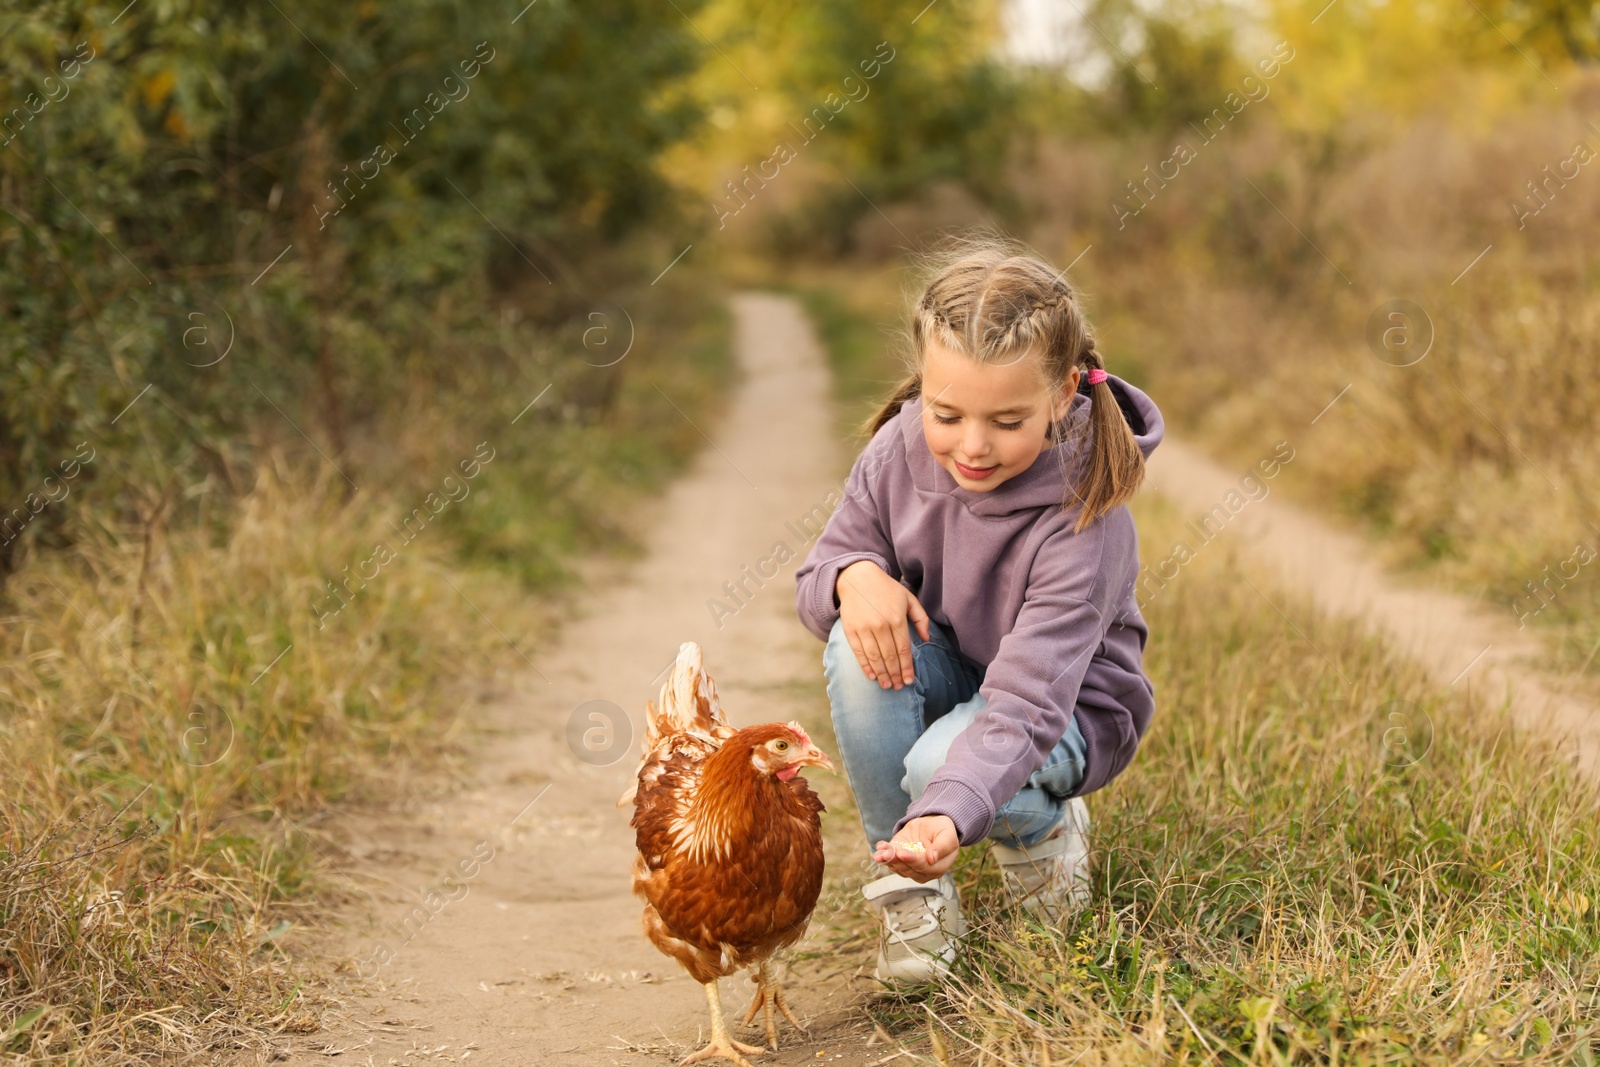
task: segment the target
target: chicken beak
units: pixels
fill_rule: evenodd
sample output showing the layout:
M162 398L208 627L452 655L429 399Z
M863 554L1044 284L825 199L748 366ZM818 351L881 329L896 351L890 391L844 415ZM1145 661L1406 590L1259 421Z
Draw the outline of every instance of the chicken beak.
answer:
M810 746L799 762L802 765L819 767L835 773L834 766L830 758L819 749L814 746Z

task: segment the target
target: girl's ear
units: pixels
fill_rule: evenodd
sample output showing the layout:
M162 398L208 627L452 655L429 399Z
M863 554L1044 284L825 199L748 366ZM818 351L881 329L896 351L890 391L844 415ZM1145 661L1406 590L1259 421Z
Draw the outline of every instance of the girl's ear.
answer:
M1081 379L1081 370L1074 367L1071 374L1061 385L1052 402L1051 414L1052 422L1058 422L1063 419L1075 396Z

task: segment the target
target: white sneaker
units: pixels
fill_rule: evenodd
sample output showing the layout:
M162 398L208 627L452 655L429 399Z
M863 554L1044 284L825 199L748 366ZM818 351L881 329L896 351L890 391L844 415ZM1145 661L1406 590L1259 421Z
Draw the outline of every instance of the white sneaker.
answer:
M1036 913L1048 922L1055 923L1063 916L1084 906L1090 899L1089 815L1083 799L1075 796L1065 804L1061 823L1055 836L1025 848L1015 848L994 843L992 850L998 861L1009 899Z
M934 882L922 883L893 873L867 884L862 891L870 907L879 913L883 925L875 976L885 983L926 983L948 976L956 950L956 940L965 933L965 923L961 913L958 893L951 875L947 873Z

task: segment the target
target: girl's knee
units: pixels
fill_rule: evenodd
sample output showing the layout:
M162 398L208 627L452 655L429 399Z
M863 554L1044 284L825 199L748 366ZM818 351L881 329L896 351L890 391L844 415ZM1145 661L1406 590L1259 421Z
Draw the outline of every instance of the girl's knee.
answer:
M831 675L842 657L859 667L846 637L842 619L837 619L833 624L826 642L824 652L824 669Z
M842 619L836 619L831 628L823 652L824 671L829 681L853 681L857 678L868 680L845 632ZM914 628L910 628L909 635L914 661L920 665L927 654L923 646L932 645L946 647L947 639L938 624L929 619L930 640L924 641Z
M987 837L1000 844L1015 848L1026 848L1038 843L1054 832L1061 820L1064 802L1044 794L1042 790L1032 790L1037 796L1024 797L1020 795L997 812L995 821Z
M862 699L870 699L884 691L878 681L868 677L845 633L842 621L834 621L823 654L824 673L831 692L840 691ZM920 664L921 637L913 632L912 637L914 661Z
M928 725L904 759L905 775L902 786L913 799L919 797L937 772L947 761L950 747L958 736L968 728L987 702L981 695L975 695Z
M939 746L922 743L928 738L926 733L904 758L905 775L901 783L904 790L914 801L922 795L935 774L944 763L947 755L947 746Z
M881 718L887 702L898 698L899 694L892 690L886 691L875 681L867 677L843 633L842 624L835 622L824 652L823 663L832 720L841 744L848 744L859 733L870 733Z
M868 679L846 637L842 621L835 621L826 644L823 655L824 673L830 688L868 686L874 691L879 688L876 682Z

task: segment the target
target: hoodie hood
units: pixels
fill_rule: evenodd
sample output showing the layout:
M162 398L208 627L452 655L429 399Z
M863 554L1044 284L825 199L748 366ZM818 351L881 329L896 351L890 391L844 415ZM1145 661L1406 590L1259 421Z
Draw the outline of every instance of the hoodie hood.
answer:
M1065 416L1056 424L1057 442L1043 450L1028 469L987 493L965 489L936 461L926 445L921 423L922 402L920 396L906 402L896 416L917 492L947 495L961 501L974 515L998 517L1029 509L1061 505L1069 487L1084 469L1092 447L1091 396L1081 392L1074 397ZM1146 393L1117 376L1108 374L1106 381L1146 460L1164 436L1164 420L1158 408Z

